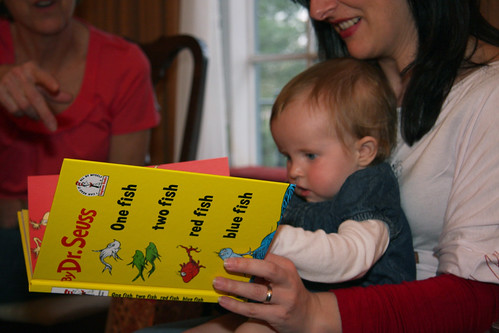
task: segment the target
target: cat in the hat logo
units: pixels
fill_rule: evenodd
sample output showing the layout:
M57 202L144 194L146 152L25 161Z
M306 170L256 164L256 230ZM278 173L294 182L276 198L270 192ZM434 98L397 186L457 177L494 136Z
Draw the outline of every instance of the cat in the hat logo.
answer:
M107 185L109 176L104 176L97 174L87 174L79 179L76 183L77 188L80 193L86 196L103 196Z

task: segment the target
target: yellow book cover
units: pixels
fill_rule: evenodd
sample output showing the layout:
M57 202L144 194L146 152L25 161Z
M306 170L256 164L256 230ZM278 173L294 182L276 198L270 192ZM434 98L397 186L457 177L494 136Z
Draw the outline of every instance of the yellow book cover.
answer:
M228 276L242 280L250 280L250 276L237 276L227 273L223 267L223 259L232 256L263 258L294 188L290 184L223 176L66 159L63 164L43 238L43 246L39 249L36 266L28 276L30 280L30 291L185 301L216 302L219 295L211 286L214 276ZM21 233L25 239L29 219L20 212ZM29 245L24 254L29 257Z

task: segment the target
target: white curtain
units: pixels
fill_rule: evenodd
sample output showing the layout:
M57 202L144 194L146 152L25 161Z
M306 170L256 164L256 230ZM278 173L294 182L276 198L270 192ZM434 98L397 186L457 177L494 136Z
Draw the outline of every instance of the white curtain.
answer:
M224 79L222 63L222 54L219 0L183 0L179 3L181 7L180 24L180 33L190 34L203 40L207 44L208 62L208 68L204 104L204 110L201 128L200 141L198 148L197 159L224 157L228 155L226 107L224 92ZM190 72L192 68L192 63L188 54L182 54L179 66L179 83L178 96L179 110L186 110L186 101L188 97L190 82ZM176 133L182 133L184 118L177 116ZM175 142L180 143L178 138ZM176 151L179 149L177 144Z

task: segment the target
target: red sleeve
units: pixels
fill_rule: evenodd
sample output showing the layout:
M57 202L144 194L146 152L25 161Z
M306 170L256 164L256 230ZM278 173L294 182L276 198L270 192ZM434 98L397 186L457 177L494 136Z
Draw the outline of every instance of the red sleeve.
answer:
M499 285L468 280L451 275L446 274L430 279L403 283L399 285L381 285L334 290L339 306L342 323L343 333L360 332L403 332L407 333L414 332L436 333L449 332L486 332L495 320L499 319Z

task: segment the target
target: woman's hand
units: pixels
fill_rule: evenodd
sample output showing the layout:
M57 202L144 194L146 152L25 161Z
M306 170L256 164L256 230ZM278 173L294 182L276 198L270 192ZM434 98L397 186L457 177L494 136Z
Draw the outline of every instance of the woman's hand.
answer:
M55 78L49 73L38 67L34 62L30 61L18 66L5 65L0 67L0 102L7 111L16 116L27 116L35 120L41 119L47 128L52 131L57 130L57 124L55 116L46 101L57 103L68 103L72 101L72 97L69 93L61 91L59 84Z
M337 302L333 293L311 293L304 286L293 264L290 260L276 255L268 254L264 260L241 258L228 258L224 263L227 270L231 272L257 276L262 279L253 283L237 281L220 277L215 278L213 285L219 291L265 303L241 302L230 297L222 296L219 300L219 304L226 309L235 313L248 317L266 321L270 325L279 332L341 332L341 324ZM269 302L265 301L271 289L271 298ZM270 290L267 285L271 286Z

